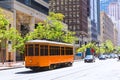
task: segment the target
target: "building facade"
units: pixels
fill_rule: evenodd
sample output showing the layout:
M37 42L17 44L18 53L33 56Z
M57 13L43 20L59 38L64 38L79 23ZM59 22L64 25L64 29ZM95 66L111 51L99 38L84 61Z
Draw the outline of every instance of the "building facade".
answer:
M112 2L114 3L110 3L108 7L108 13L110 16L115 18L115 20L120 20L120 4L117 2Z
M68 30L75 31L77 36L79 37L81 34L87 34L88 32L88 19L87 21L88 13L88 4L87 0L50 0L50 11L57 12L61 13L65 15L64 22L65 23L68 25Z
M1 7L6 10L10 11L12 13L13 25L11 25L11 27L15 27L21 34L24 37L28 32L33 31L36 26L35 25L39 22L43 22L46 18L48 14L49 8L49 6L48 1L50 0L0 0L0 7ZM20 60L20 55L17 51L12 54L10 55L12 56L11 60L13 61ZM6 54L6 61L8 61L8 59L7 55L9 55L7 51Z
M89 24L90 22L89 27L89 34L90 38L89 36L91 42L92 41L96 41L97 43L98 39L99 36L98 36L100 33L100 10L99 12L100 8L100 1L98 0L90 0L90 4L89 2L90 6L90 9L89 7L90 11L90 15L89 16L90 20L87 21L90 21Z
M118 46L117 42L118 44L118 31L115 25L114 28L114 46Z
M8 55L8 51L6 45L5 47L6 41L7 40L0 40L0 62L3 62L3 59L5 61L9 56ZM10 11L6 9L2 8L0 8L0 13L2 13L9 22L10 23L7 28L8 29L11 25L12 27L14 23L12 22L14 22L12 18L13 18L13 13ZM13 59L12 53L11 56Z
M100 42L105 42L107 40L111 40L114 45L114 25L112 21L107 15L105 12L101 12L100 15L101 15L100 19L101 23L100 21L101 26L100 24L101 28L100 26L101 30L101 33L100 38L101 38Z
M120 33L120 22L119 24L120 18L120 2L113 2L109 4L108 9L109 10L108 14L113 21L114 22L115 22L117 30L118 30L118 36ZM120 36L119 35L118 38L117 37L118 40L117 41L118 43L116 44L120 45Z

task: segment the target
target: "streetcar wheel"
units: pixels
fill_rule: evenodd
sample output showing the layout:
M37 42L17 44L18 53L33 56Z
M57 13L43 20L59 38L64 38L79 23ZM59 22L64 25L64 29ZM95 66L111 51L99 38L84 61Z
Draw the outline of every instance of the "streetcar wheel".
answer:
M50 65L49 68L49 70L53 70L54 69L54 65Z
M69 63L68 64L69 67L73 65L72 64L71 62Z

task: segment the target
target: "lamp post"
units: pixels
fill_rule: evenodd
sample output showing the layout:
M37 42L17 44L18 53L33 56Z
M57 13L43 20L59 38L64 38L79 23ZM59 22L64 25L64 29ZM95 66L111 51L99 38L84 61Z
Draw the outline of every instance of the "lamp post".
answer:
M107 53L106 49L109 48L105 45L107 44L104 44L105 52L106 53Z
M99 55L100 53L100 47L99 42L96 42L97 46L99 49Z
M79 43L80 47L82 46L83 42L83 37L85 36L81 35L80 35L79 39Z

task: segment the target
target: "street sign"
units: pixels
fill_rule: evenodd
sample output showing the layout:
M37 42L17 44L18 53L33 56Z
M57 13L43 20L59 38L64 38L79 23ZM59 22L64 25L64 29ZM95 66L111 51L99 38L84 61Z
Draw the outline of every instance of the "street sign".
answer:
M81 57L82 56L82 52L81 54L80 52L75 55Z

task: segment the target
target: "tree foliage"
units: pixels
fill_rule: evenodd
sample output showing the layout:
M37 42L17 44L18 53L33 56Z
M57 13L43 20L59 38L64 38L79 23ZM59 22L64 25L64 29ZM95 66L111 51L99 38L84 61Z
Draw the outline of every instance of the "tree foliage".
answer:
M15 49L19 49L23 47L23 38L22 38L20 33L13 27L12 26L9 30L8 24L9 26L9 21L5 16L2 10L0 8L0 40L3 41L4 40L13 42L12 43L12 49L14 50ZM23 51L23 50L22 49L22 51Z
M95 43L89 42L89 43L85 45L83 43L82 47L81 47L76 51L79 52L85 52L86 48L91 48L95 50L98 48Z
M114 49L117 54L120 54L120 46L116 46L115 49Z
M20 33L13 27L12 27L8 30L7 30L5 35L6 39L11 41L12 43L12 49L15 50L16 49L20 51L23 51L22 49L24 45L24 39L22 38ZM23 52L19 52L21 53Z
M107 40L103 43L102 43L100 48L102 53L109 53L113 52L114 48L113 43L109 40Z
M5 36L4 36L8 27L9 21L8 21L3 13L3 12L0 8L0 38L1 40L5 39Z
M65 42L69 43L73 43L73 42L75 39L74 34L76 34L72 32L67 30L68 31L64 30L66 26L64 25L62 21L64 17L65 16L60 13L56 13L50 12L48 17L46 18L48 19L43 22L45 23L39 23L36 29L34 29L34 32L31 32L26 36L26 40L35 39L44 39L56 41Z
M97 54L100 54L109 53L113 52L114 48L113 43L109 40L107 40L103 43L99 44L99 47L95 42L91 43L91 42L86 45L82 45L82 47L78 48L77 52L85 52L86 48L90 48L94 49ZM119 47L119 49L120 49L120 48Z

